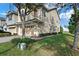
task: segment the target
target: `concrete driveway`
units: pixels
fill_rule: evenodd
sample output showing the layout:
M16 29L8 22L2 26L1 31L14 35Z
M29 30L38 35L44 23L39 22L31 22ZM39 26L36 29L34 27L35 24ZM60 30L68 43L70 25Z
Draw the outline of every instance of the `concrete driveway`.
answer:
M6 37L0 37L0 43L8 42L9 41L13 39L14 38L19 38L21 36L8 36Z

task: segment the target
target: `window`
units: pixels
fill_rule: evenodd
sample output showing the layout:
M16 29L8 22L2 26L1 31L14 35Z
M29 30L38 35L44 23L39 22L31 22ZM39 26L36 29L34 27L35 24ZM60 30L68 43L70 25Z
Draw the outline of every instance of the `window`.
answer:
M9 20L12 20L12 15L9 15Z
M53 25L54 20L53 16L51 22Z
M46 14L44 10L44 17L46 17Z
M46 17L46 14L44 9L44 17Z
M7 31L7 28L5 28L5 31Z
M21 15L24 16L25 16L25 9L21 9Z
M46 17L46 13L45 10L42 10L43 16Z
M56 31L57 26L54 26L53 30Z

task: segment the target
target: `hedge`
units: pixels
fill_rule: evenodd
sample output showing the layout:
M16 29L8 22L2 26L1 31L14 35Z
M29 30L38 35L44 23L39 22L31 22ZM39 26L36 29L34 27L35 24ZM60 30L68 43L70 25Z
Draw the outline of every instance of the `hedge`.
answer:
M5 33L0 33L0 37L9 36L12 34L8 32Z

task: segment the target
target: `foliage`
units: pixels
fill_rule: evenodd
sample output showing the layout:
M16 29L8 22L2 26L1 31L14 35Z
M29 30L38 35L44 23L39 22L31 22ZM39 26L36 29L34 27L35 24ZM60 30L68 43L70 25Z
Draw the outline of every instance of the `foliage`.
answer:
M67 28L69 28L69 32L72 33L74 33L76 28L77 23L76 25L77 20L79 17L79 9L78 11L77 9L76 14L77 15L73 14L72 13L71 18L69 23L69 27ZM76 16L76 19L75 17Z
M70 20L68 28L69 28L69 32L72 33L76 32L75 31L75 17L72 15Z
M63 33L63 29L60 25L60 33Z
M56 32L54 33L43 33L39 34L40 37L49 36L49 35L53 35L58 34Z
M0 35L0 37L9 36L12 34L9 32L1 32Z
M6 55L11 56L9 55L14 56L22 56L20 55L25 56L27 55L30 56L32 55L33 56L39 55L37 56L46 56L44 55L49 56L54 56L52 55L59 56L57 55L61 56L59 55L66 56L71 56L75 55L73 56L77 55L78 57L79 53L78 51L76 51L72 50L71 47L73 44L73 34L68 33L70 34L66 33L68 34L64 33L62 34L54 35L52 36L43 38L43 39L36 42L30 44L27 49L22 51L20 50L15 47L11 49L10 50L5 52L1 54L0 55ZM1 50L0 51L4 51L1 49L5 49L6 51L7 45L9 49L11 46L9 46L13 44L12 43L8 44L10 43L7 44L3 43L1 45L0 43L0 48Z
M20 39L21 38L15 38L11 40L11 43L16 44L18 44Z
M0 33L4 33L4 31L2 30L0 30Z
M14 44L23 43L29 44L35 42L35 40L28 38L15 38L10 41Z

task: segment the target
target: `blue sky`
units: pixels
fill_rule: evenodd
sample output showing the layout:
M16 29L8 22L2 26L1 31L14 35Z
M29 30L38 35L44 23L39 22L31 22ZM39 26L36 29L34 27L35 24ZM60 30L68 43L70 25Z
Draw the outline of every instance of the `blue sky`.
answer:
M15 10L15 8L12 4L8 3L0 3L0 17L5 17L6 13L11 9ZM10 9L10 4L12 7Z
M68 26L69 24L69 19L71 18L71 14L75 13L74 12L73 8L70 6L68 5L61 10L59 10L60 22L61 25L64 29L64 26ZM67 29L67 28L66 27L66 29Z
M63 28L64 28L65 25L68 26L68 23L72 13L73 13L73 11L72 7L68 6L66 6L66 7L58 11L59 13L60 19L60 23ZM0 2L0 17L5 17L6 13L10 10L10 6L11 4L11 9L15 10L15 8L12 4L8 3L3 3L1 4ZM53 5L49 5L51 9L52 6ZM67 29L66 28L66 30L67 30Z

